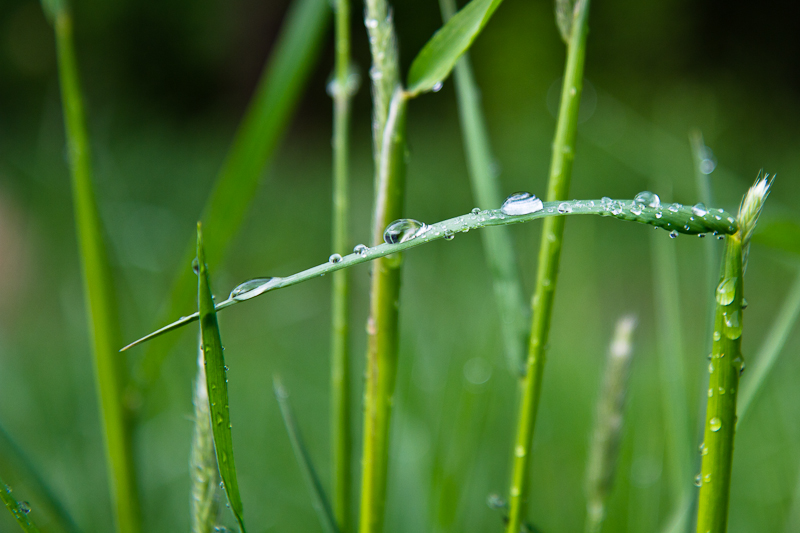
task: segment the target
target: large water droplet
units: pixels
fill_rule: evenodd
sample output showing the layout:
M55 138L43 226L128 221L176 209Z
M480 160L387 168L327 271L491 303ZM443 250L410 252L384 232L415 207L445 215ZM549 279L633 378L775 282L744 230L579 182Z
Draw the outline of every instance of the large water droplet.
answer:
M713 432L717 432L721 429L722 425L721 421L718 417L714 417L709 420L709 429Z
M258 278L246 281L234 288L230 293L229 298L238 301L248 300L274 288L283 280L279 277L272 277L270 278Z
M359 244L355 246L353 251L358 254L362 257L366 257L367 254L369 249L366 245L362 244Z
M696 203L692 208L692 213L697 216L703 217L704 216L709 212L703 203Z
M429 226L419 221L412 219L399 219L388 225L384 233L384 241L388 244L396 244L408 241L422 234L429 229Z
M328 261L333 264L334 264L338 263L342 261L342 257L339 253L335 253L330 256Z
M542 200L527 192L518 192L509 196L505 201L501 207L502 213L515 216L533 213L543 209L543 204Z
M669 237L673 239L678 237L679 233L675 230L673 230L669 233Z
M702 475L699 473L695 476L694 481L695 486L700 487L702 486Z
M730 339L737 339L742 335L741 312L740 308L733 311L723 314L724 322L726 327L724 331L725 335Z
M642 205L648 207L656 208L660 207L660 199L658 195L652 192L648 191L643 191L634 196L634 203Z
M558 205L557 210L560 214L572 213L572 208L570 204L566 202L563 202Z
M725 306L730 305L734 298L737 279L737 277L730 277L722 280L716 290L716 300L718 304Z

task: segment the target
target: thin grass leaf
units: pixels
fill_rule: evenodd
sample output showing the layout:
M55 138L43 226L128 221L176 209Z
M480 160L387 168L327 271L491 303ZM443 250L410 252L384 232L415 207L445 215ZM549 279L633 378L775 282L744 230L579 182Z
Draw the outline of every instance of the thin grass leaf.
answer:
M505 228L489 232L481 232L484 249L484 255L492 275L495 297L500 317L500 325L509 366L514 375L524 372L525 345L527 341L529 313L522 296L523 292L516 258L510 233ZM468 55L466 51L455 65L454 74L457 99L462 133L473 197L478 206L487 207L499 205L502 200L499 174L493 169L494 165L485 118L481 109L479 90L475 81ZM453 16L456 9L454 0L440 0L441 11L445 22Z
M274 375L273 380L273 387L275 396L279 404L281 413L291 444L309 491L314 509L317 513L322 528L325 533L339 533L339 529L323 487L297 425L289 399L289 394L278 375Z
M192 533L212 533L215 527L217 508L216 492L217 482L217 463L215 453L209 401L206 382L205 364L202 347L202 340L199 344L197 366L198 368L193 390L194 420L194 428L190 451L190 466L191 490L190 510L191 528Z
M328 0L294 0L272 53L204 208L202 218L206 227L206 244L209 251L208 262L212 269L219 265L246 215L271 160L301 96L317 57L330 16ZM188 246L159 321L164 322L192 304L195 291L195 278L185 267L194 257L193 238ZM177 339L166 342L153 344L142 359L137 377L145 388L157 378L162 362Z
M0 479L0 497L8 510L10 511L19 525L27 533L39 533L39 530L29 516L31 511L30 506L25 502L19 502L11 495L12 489Z
M9 435L2 425L0 425L0 457L5 467L16 471L16 477L25 480L26 484L34 494L40 504L54 520L60 529L67 532L77 532L78 528L70 514L38 471L26 454Z
M238 485L233 450L227 386L226 368L213 298L209 283L208 267L205 261L204 245L201 224L197 225L197 248L198 296L201 340L206 376L206 385L209 398L211 422L218 468L231 509L243 533L245 529L242 515L243 507Z
M745 418L753 401L757 396L779 356L800 315L800 270L797 275L779 312L771 328L757 354L752 372L748 377L743 387L738 405L738 419L737 424L741 423Z
M460 57L468 49L484 27L502 0L473 0L446 22L423 47L412 63L408 75L407 91L412 98L420 93L431 91L447 77Z
M123 390L128 382L128 370L123 359L115 352L121 338L116 295L95 194L92 174L91 155L73 38L71 15L63 2L54 2L45 5L53 21L56 37L59 77L71 176L76 228L82 265L86 310L92 338L96 380L98 385L100 410L103 427L111 497L117 529L120 533L137 533L140 529L140 510L131 440L130 415L123 401Z
M361 249L353 253L305 270L289 276L249 280L234 288L229 298L216 305L216 312L277 289L288 287L333 272L371 261L434 241L451 238L460 233L476 229L522 223L544 218L591 214L650 225L670 231L670 237L676 237L680 234L695 235L712 233L721 238L738 230L735 220L725 210L712 208L703 216L697 215L693 208L679 204L660 204L656 207L644 205L635 200L615 200L606 198L598 200L585 200L542 202L541 207L524 214L506 214L505 208L473 212L430 225L410 219L397 220L389 226L384 234L385 242L374 247ZM127 350L148 340L196 321L200 313L193 313L178 320L125 346L121 351ZM538 198L530 197L524 201L532 199L538 202Z

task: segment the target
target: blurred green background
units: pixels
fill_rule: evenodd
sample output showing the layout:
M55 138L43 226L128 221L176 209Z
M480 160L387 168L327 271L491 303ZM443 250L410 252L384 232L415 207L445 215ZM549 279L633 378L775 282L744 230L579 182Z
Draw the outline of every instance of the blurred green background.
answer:
M718 163L710 179L717 205L733 211L760 168L778 175L763 219L800 219L800 24L796 6L777 1L739 6L720 1L593 2L584 95L571 197L629 197L652 188L666 201L698 201L687 132L699 127ZM223 159L289 5L285 0L78 1L74 2L75 33L91 136L99 201L118 282L126 341L150 332ZM0 420L86 531L111 531L112 524L73 219L52 33L36 1L4 0L0 5ZM516 383L504 361L491 281L475 232L406 253L401 308L401 353L395 408L386 531L501 531L501 515L485 505L489 493L505 494L515 415ZM600 217L574 217L568 221L534 453L530 519L545 533L580 531L584 517L583 477L594 403L614 322L625 313L639 317L618 479L610 501L607 532L657 532L677 504L671 495L657 356L652 238L667 239L667 233ZM282 374L313 457L328 482L328 356L330 279L326 276L221 313L229 380L233 431L247 523L252 531L315 531L319 528L270 388L273 372ZM212 282L219 296L247 278L289 274L327 260L330 251L331 102L324 90L332 65L332 36L329 32L304 96L242 228ZM504 192L525 190L544 196L564 52L549 1L506 0L471 51ZM800 530L800 443L800 335L794 332L738 435L732 486L730 532ZM142 401L142 421L135 434L146 531L186 531L189 522L188 463L196 341L191 327L164 365L158 382ZM407 216L434 222L473 208L451 81L441 90L410 105ZM678 256L687 398L695 428L705 401L708 285L703 240L683 236L670 242ZM756 354L798 269L797 256L754 244L747 273L744 353ZM351 243L368 242L372 186L369 88L363 83L353 105ZM404 68L441 22L437 1L410 0L393 3ZM360 400L369 268L352 270L352 342L354 398ZM532 291L540 230L536 223L512 228L526 291ZM370 60L363 23L353 20L353 55L364 80ZM25 500L27 482L1 457L2 475ZM13 531L10 513L0 512L0 530ZM143 350L123 354L135 368ZM692 431L692 451L700 442L699 431Z

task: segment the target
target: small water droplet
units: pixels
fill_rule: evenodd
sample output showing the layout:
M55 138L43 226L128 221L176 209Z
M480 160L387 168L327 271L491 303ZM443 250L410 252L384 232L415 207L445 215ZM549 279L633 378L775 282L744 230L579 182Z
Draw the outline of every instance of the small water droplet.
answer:
M678 237L679 233L675 230L673 230L669 233L669 237L673 239Z
M743 296L741 304L741 309L743 310L747 308L748 304L747 300Z
M656 208L660 207L660 199L658 195L652 192L648 191L642 191L635 196L633 200L635 204L639 204L643 206L649 207Z
M515 448L515 455L518 457L523 457L527 454L526 453L525 447L521 445L517 445Z
M707 235L704 233L699 233L698 236L699 238L703 238Z
M199 260L196 256L192 261L191 265L192 269L195 274L199 274L200 270Z
M388 225L384 233L384 241L388 244L396 244L406 242L422 234L430 228L427 225L414 219L399 219Z
M702 475L699 473L695 476L694 481L695 486L700 487L702 486Z
M740 377L743 373L745 369L745 362L742 356L736 356L738 357L734 358L733 363L739 370Z
M362 257L366 257L367 254L369 249L366 245L362 244L359 244L355 246L353 251L358 254Z
M734 300L737 277L728 277L721 281L716 290L716 300L719 305L728 306Z
M378 24L378 20L373 18L369 18L365 20L365 24L367 28L373 29L377 28Z
M448 229L449 230L445 230L444 235L444 239L450 241L448 240L453 240L455 236L453 231Z
M680 204L673 203L668 206L668 210L671 212L676 213L678 212L681 206Z
M229 367L226 365L224 365L224 371L227 372L229 371Z
M713 432L717 432L721 429L722 425L721 421L718 417L714 417L709 420L709 429Z
M643 207L641 204L634 202L631 206L630 210L632 214L636 215L636 216L640 215L643 211Z
M512 194L506 199L501 207L501 212L505 214L514 216L530 214L539 211L543 209L543 204L542 200L527 192L518 192Z
M707 447L706 447L704 442L702 442L699 446L699 451L701 455L707 455L708 451Z
M20 501L18 505L20 512L21 510L24 514L28 514L32 511L31 510L30 504L26 501Z
M697 216L701 217L705 216L708 212L707 208L706 207L703 203L696 203L692 208L692 213Z
M219 488L223 490L224 490L225 486L223 481L220 481L219 484Z
M722 240L724 239L724 235L718 235L717 238L718 240Z
M711 388L709 388L707 392L707 396L710 398L713 397L713 389Z
M572 212L572 208L569 203L565 202L563 202L559 204L557 209L560 214L570 213Z
M708 366L708 369L709 373L713 373L715 369L713 362L710 362ZM709 389L709 398L712 394L712 389Z
M258 278L246 281L234 288L230 293L229 298L238 301L248 300L274 288L282 281L282 278L276 277L269 277L265 278Z
M662 218L663 214L661 210L660 209L655 212L655 218L658 219Z
M706 483L710 483L711 481L711 474L709 473L703 477L703 482Z
M432 88L432 92L438 92L442 89L443 85L443 82L439 81L434 84Z
M720 387L722 386L718 387L718 392L720 395L724 395L725 394L725 390L724 387Z
M481 210L477 207L476 207L471 210L471 212L474 216L475 215L479 214Z
M340 262L341 260L342 262L342 257L339 253L335 253L330 256L328 261L331 263L335 264Z

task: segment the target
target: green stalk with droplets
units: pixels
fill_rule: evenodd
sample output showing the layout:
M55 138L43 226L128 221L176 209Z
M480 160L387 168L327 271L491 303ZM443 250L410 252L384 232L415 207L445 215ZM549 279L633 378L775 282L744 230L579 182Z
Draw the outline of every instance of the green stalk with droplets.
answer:
M479 207L488 208L500 205L502 199L500 182L493 168L493 157L491 152L487 128L480 104L480 96L467 53L454 66L455 85L464 146L474 199ZM504 229L481 233L484 249L484 254L492 275L496 302L499 310L501 330L510 368L515 374L523 371L525 343L527 337L526 312L522 297L522 287L510 233ZM439 0L443 18L446 22L456 13L455 0Z
M193 435L190 450L190 459L189 470L191 481L190 520L192 533L212 533L216 522L217 506L216 494L217 480L217 469L212 430L208 392L206 383L205 364L202 347L202 342L199 343L197 365L197 372L193 389L194 421Z
M738 220L739 231L727 239L716 295L717 302L714 327L712 356L709 365L710 374L703 443L701 448L702 458L701 472L697 481L701 485L696 529L697 533L726 533L727 525L734 440L736 425L736 405L740 375L745 366L741 350L743 287L743 278L749 241L769 190L769 185L765 178L758 180L748 192L740 209Z
M562 243L565 218L560 217L546 219L543 226L538 265L536 287L532 303L533 314L526 371L523 381L514 449L512 478L509 493L509 520L506 529L508 533L518 533L525 518L531 450L546 358L545 349L547 344ZM568 194L574 155L588 28L589 0L577 0L572 11L572 21L568 33L566 62L557 127L553 147L547 197L549 201L565 200Z
M333 510L340 532L350 532L351 456L350 408L349 317L348 304L349 300L348 271L342 270L333 274L331 314L331 423L332 485ZM354 88L350 78L350 0L336 0L334 4L335 18L335 77L332 94L334 102L333 165L332 247L334 252L344 253L348 246L348 206L349 202L348 183L348 164L350 103Z
M12 514L19 525L27 533L40 533L38 527L34 524L29 515L31 510L26 502L19 503L11 494L11 488L0 479L0 498L6 507Z
M91 155L73 38L72 16L65 3L52 1L43 4L55 28L60 86L70 169L77 235L82 265L86 310L92 338L96 381L100 412L103 426L108 473L117 531L124 533L134 533L140 530L140 514L135 467L131 442L131 423L130 414L123 401L123 392L128 380L127 369L116 348L121 340L116 295L93 184Z

